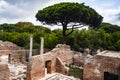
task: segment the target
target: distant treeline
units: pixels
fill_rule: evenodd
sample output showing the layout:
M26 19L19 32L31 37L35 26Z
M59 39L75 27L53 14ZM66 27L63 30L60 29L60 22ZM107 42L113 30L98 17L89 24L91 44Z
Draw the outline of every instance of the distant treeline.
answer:
M0 40L6 41L10 41L22 47L29 48L29 39L30 35L32 35L34 39L34 42L33 47L35 48L39 48L40 46L40 37L44 37L45 39L45 48L51 49L55 47L57 43L62 43L62 30L58 29L56 29L52 31L48 28L41 26L36 26L29 22L19 22L15 24L1 24L0 27ZM73 50L77 50L77 51L81 48L86 49L84 48L97 49L101 49L99 48L110 50L120 51L120 26L114 25L107 23L102 23L100 27L96 30L92 29L86 30L85 29L81 30L76 29L70 36L68 36L67 40L67 44L70 45Z

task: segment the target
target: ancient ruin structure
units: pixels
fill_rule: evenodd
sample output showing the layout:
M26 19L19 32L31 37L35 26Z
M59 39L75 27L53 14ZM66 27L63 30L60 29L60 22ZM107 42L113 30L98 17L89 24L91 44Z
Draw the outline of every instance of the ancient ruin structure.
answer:
M78 52L71 51L69 46L65 45L59 44L51 51L47 53L40 55L34 56L30 59L30 63L28 64L27 71L27 76L28 80L38 80L43 77L44 77L46 73L52 73L56 72L64 74L67 74L68 69L65 65L67 64L68 65L72 63L77 64L78 64L82 65L84 70L83 71L83 80L120 80L120 53L118 52L110 51L106 51L100 52L96 55L94 56L88 55L84 56Z
M65 65L69 65L74 63L74 66L72 65L74 67L78 67L79 69L83 69L83 80L120 80L120 52L111 51L107 51L99 52L96 55L92 56L88 54L87 55L83 55L79 52L72 51L70 48L70 46L63 44L58 44L55 48L50 51L46 53L42 53L44 52L43 48L43 44L41 44L42 48L41 46L42 51L40 55L40 51L37 52L38 55L36 55L32 56L32 46L30 46L31 48L29 58L29 63L28 61L27 66L24 64L22 64L26 62L26 50L10 42L6 41L4 42L0 41L0 80L15 80L19 79L20 80L26 80L27 77L27 80L44 80L47 78L43 78L47 75L45 74L49 74L54 73L53 76L48 79L49 80L58 78L63 77L62 79L69 80L79 80L72 77L66 76L64 75L68 75L69 67ZM41 42L44 43L43 37ZM30 43L32 44L32 38ZM81 67L79 66L76 65L81 65Z
M1 72L0 76L0 80L16 80L22 77L26 77L25 73L26 71L26 66L23 64L26 63L26 53L25 49L24 49L20 47L15 44L11 43L13 42L4 41L6 42L0 41L0 74Z
M27 79L30 80L37 80L45 76L46 73L52 73L56 72L64 74L67 74L68 68L64 65L66 64L70 65L68 64L72 63L73 59L73 51L70 50L70 46L58 44L53 50L47 53L31 57L30 61L27 67Z
M0 59L1 61L3 56L5 58L6 56L6 63L8 61L10 63L17 63L22 62L23 64L26 60L26 59L25 49L22 48L17 46L17 45L7 41L4 42L0 41Z
M83 80L120 80L120 52L108 51L105 51L101 52L96 55L92 58L90 58L85 62L84 67L84 73L83 78L84 76Z

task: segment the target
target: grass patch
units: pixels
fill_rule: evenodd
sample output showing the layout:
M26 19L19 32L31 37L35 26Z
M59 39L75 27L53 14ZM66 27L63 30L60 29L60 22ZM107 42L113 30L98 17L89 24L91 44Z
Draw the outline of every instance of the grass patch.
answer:
M83 70L82 69L70 67L70 69L68 73L69 76L75 76L73 77L78 78L82 80L83 80Z

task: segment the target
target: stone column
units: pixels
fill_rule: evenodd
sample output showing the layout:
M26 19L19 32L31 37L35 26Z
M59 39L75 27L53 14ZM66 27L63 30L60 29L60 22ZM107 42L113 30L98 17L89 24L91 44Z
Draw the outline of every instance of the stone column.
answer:
M32 51L33 45L33 38L34 37L30 36L30 45L29 56L29 60L32 55Z
M44 52L44 39L45 38L41 37L41 43L40 50L40 54L43 54Z

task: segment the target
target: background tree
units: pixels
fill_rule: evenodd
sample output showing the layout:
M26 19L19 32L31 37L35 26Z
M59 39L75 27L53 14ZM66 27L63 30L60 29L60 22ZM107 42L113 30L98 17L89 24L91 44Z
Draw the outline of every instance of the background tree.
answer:
M113 25L109 23L102 23L99 28L102 29L104 29L107 33L111 33L115 32L120 31L120 26L116 25Z
M33 35L34 40L33 44L33 48L36 49L40 47L40 37L44 37L45 39L45 48L50 49L54 48L56 44L61 44L62 42L62 31L61 29L57 29L52 31L48 28L42 26L30 25L30 26L25 23L26 24L25 26L23 25L19 26L15 24L0 24L0 40L5 41L10 41L18 45L19 46L23 47L27 49L29 48L29 39L30 35ZM67 40L66 44L70 45L72 50L78 51L81 50L81 51L85 49L86 48L90 48L92 50L103 49L107 50L111 50L120 51L120 31L118 30L111 32L111 29L110 32L105 31L105 29L101 27L104 27L104 25L100 27L101 28L97 30L91 29L87 29L89 30L83 29L84 30L75 29L73 33L72 34L68 36L66 40ZM67 30L66 33L69 33L70 31L71 30Z
M18 29L15 24L11 24L3 23L5 24L1 24L0 27L0 31L2 32L6 31L4 32L14 32Z
M63 43L66 43L66 37L73 32L73 29L75 29L75 26L84 27L85 25L89 25L91 27L95 28L99 26L101 24L103 17L100 15L93 9L88 6L85 6L83 2L82 4L76 3L58 3L60 4L56 4L52 6L50 6L38 11L38 13L36 15L37 20L38 20L46 24L53 24L62 25L63 27ZM72 30L67 35L66 30L70 29Z

